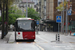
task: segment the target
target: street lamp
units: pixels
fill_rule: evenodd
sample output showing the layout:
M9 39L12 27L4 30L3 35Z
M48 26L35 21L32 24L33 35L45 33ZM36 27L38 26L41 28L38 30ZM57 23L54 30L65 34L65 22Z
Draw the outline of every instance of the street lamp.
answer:
M63 1L63 20L62 18L63 26L62 24L63 28L63 35L64 33L64 0Z
M26 2L26 19L28 16L28 8L27 10L28 6L28 0Z
M44 6L44 19L46 19L46 0L44 0L45 5Z

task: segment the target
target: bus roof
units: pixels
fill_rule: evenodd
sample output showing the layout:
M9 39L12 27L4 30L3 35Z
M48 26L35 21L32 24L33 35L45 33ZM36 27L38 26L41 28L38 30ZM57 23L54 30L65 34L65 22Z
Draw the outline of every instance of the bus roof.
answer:
M33 20L35 19L27 18L18 18L15 20Z

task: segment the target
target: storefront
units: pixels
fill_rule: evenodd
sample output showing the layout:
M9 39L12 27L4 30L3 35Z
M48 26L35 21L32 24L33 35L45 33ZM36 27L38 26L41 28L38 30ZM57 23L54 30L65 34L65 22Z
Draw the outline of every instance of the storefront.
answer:
M58 23L55 22L57 21L49 20L43 20L43 24L40 24L40 28L41 26L40 30L45 31L50 31L57 32L58 30Z

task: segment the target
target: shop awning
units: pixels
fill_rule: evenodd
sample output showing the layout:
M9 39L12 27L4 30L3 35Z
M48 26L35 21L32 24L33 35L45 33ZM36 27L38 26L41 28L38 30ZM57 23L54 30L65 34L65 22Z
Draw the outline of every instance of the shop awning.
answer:
M56 22L57 21L51 20L41 20L46 23Z

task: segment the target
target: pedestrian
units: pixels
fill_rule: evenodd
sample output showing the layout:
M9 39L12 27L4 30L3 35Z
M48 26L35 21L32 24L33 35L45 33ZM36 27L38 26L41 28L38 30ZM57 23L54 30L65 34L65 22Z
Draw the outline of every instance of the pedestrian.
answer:
M13 29L13 25L11 23L10 28L11 32Z
M70 34L71 36L71 32L70 30Z

